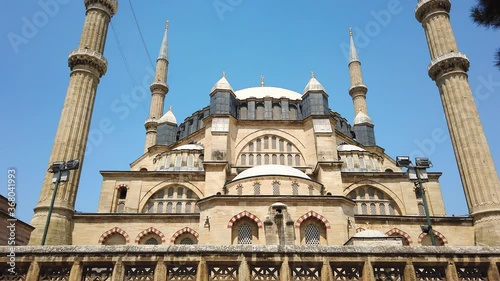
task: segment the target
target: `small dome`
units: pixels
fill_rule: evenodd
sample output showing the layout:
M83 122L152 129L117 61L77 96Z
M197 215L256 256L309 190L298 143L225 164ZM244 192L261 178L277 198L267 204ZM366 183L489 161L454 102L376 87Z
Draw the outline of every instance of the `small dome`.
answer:
M177 126L177 121L175 116L174 115L172 111L172 107L170 107L168 111L160 118L158 122L160 124L165 123L169 123L176 124Z
M380 238L389 237L383 233L379 231L373 230L368 229L357 233L352 237L363 238Z
M306 179L311 181L311 178L301 171L292 167L281 165L260 165L248 169L242 172L236 176L233 180L234 181L240 180L246 178L256 177L261 176L275 175L282 176L288 176Z
M211 91L212 94L215 90L228 90L233 91L233 90L227 79L226 80L224 73L223 76L213 87Z
M187 144L175 148L172 150L203 150L204 148L204 147L198 144Z
M366 123L371 124L373 124L371 118L363 112L359 111L354 120L354 125Z
M366 150L360 147L354 145L346 144L342 144L338 146L337 147L337 151L341 152L346 151L366 151Z
M245 100L251 97L258 98L263 98L269 96L269 97L279 99L283 97L292 100L301 100L302 95L296 92L286 89L274 87L251 87L253 88L248 88L236 91L235 94L238 100Z
M326 92L324 88L314 76L315 75L313 75L304 89L304 94L310 91L321 91Z

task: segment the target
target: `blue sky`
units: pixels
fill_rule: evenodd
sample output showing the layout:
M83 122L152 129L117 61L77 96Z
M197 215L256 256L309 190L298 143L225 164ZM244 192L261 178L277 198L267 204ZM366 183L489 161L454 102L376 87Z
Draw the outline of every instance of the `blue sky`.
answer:
M146 1L131 0L147 49L143 45L128 1L122 1L109 29L105 55L109 62L108 71L100 83L94 109L87 154L83 165L76 210L86 212L96 212L102 179L99 170L128 170L129 164L142 154L145 138L144 121L148 114L150 102L149 85L152 81L151 62L156 60L166 20L170 19L169 38L169 52L170 62L168 78L170 89L165 102L165 110L170 104L180 122L195 111L208 105L210 89L224 70L233 89L259 86L261 74L265 76L265 85L281 87L302 93L312 70L328 92L330 107L352 122L354 111L348 91L349 85L346 51L349 25L353 27L366 83L369 89L367 100L369 113L375 124L377 142L392 158L398 155L427 156L434 162L433 171L442 171L441 186L448 215L464 215L468 212L437 88L427 74L427 66L430 60L423 30L413 15L417 0L286 1L238 0L181 1L150 0ZM18 217L29 222L38 199L69 79L68 53L77 48L85 14L83 0L42 0L38 1L1 1L0 49L1 53L0 74L3 83L1 109L0 174L5 184L0 184L0 194L7 195L7 168L17 169L17 189ZM497 120L500 86L500 76L492 61L495 48L500 45L498 33L478 27L468 18L472 1L454 1L451 16L460 51L466 54L471 61L469 79L495 162L500 163L500 137Z

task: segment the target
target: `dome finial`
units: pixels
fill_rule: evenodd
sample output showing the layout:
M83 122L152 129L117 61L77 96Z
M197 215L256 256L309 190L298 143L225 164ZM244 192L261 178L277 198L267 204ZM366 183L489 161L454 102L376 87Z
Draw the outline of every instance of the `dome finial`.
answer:
M315 74L314 71L311 71L311 78L315 78Z
M225 71L224 70L222 73L222 77L224 77L225 79L226 75Z
M169 25L169 20L166 21L166 25L165 29L168 29Z
M349 30L350 37L352 37L353 36L352 27L350 27Z
M172 111L172 105L169 106L169 111Z
M264 75L261 75L261 87L264 87Z

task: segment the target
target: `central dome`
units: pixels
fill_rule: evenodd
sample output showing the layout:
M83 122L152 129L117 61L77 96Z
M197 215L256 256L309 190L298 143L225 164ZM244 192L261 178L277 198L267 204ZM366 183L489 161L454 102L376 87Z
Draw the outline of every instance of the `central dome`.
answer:
M261 176L276 175L283 176L287 176L306 179L311 180L311 178L301 171L292 167L281 165L260 165L248 169L238 174L232 181L236 181L241 179Z
M278 99L283 97L292 100L301 100L302 95L296 92L287 89L274 87L251 87L253 88L248 88L236 91L235 94L238 100L243 100L247 99L251 97L258 98L263 98L268 96L272 98Z

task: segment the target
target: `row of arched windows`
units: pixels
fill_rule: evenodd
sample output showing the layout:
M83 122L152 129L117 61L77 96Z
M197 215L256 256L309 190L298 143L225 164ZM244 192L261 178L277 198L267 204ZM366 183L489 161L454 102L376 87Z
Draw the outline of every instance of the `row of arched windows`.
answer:
M350 192L350 193L346 196L356 202L356 205L354 209L355 214L366 215L399 215L401 214L392 198L380 190L370 186L361 186Z
M271 185L272 189L272 193L263 195L267 195L311 195L309 196L317 195L321 192L317 191L315 193L315 188L312 186L307 186L307 190L303 189L299 189L299 185L298 182L292 182L291 186L286 186L282 185L279 181L273 181ZM236 195L262 195L262 191L261 193L262 186L260 182L254 182L251 187L247 187L241 184L236 187ZM246 189L251 188L250 191Z
M293 166L301 166L303 161L299 151L292 143L285 139L274 135L266 135L257 138L249 142L242 150L239 157L238 163L243 166L266 165L271 164L275 164Z
M143 210L144 213L200 213L199 209L196 203L199 199L199 198L192 190L182 186L177 187L170 187L162 189L158 191L150 197Z

